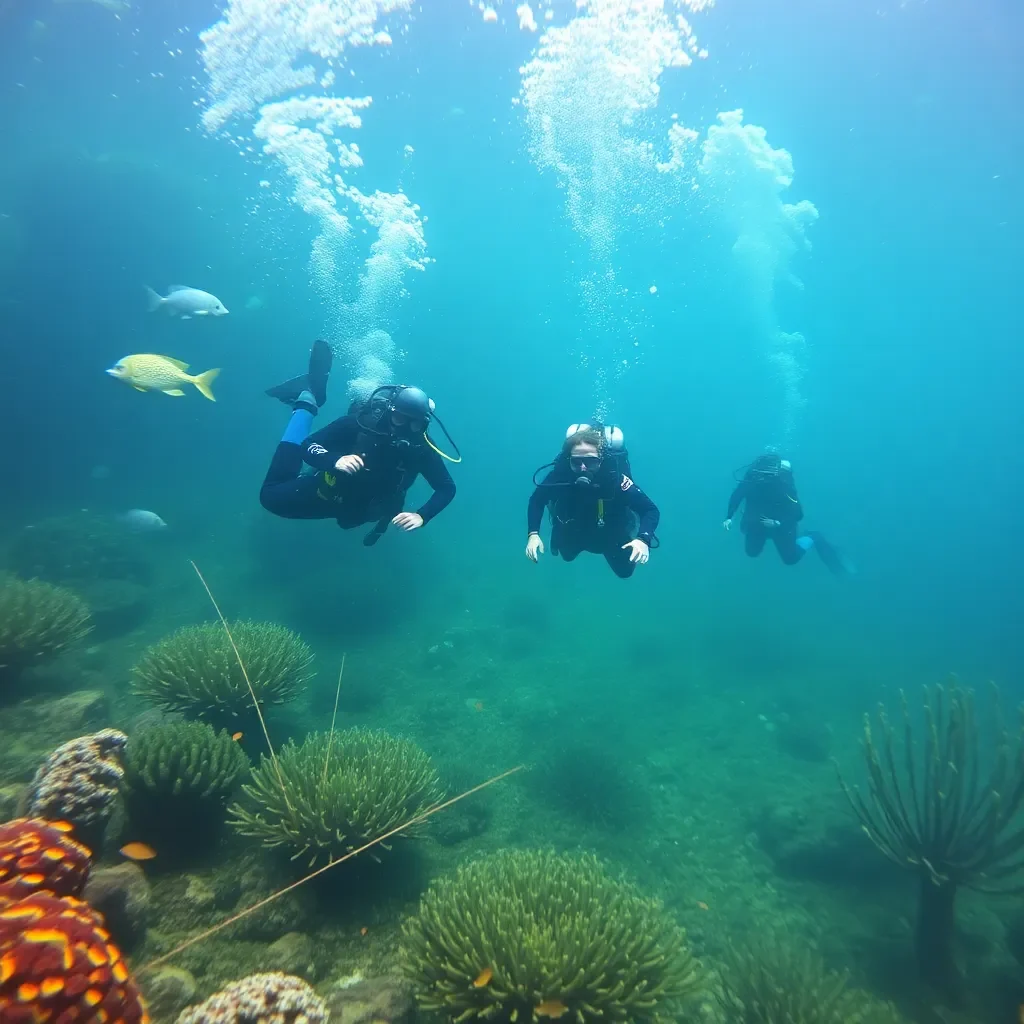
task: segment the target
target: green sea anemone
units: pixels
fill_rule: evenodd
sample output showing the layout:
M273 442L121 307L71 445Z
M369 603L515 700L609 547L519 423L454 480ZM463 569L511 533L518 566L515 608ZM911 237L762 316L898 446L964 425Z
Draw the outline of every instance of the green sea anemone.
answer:
M182 627L147 650L133 670L134 692L165 710L181 712L192 718L204 718L218 725L231 723L240 717L249 717L253 708L253 699L237 657L221 624ZM311 675L312 652L297 634L278 624L240 621L229 626L254 694L261 706L287 703L298 695Z
M868 993L850 986L848 973L829 970L815 953L790 946L768 935L746 945L730 948L725 956L716 998L729 1024L898 1024L903 1020L891 1004L878 1001Z
M22 581L10 576L0 577L0 677L14 675L28 667L42 663L58 655L89 632L90 618L88 607L80 598L67 589L37 580Z
M198 837L208 838L224 820L226 803L250 769L248 757L226 731L217 732L207 723L177 721L151 727L130 738L124 757L124 784L129 817L145 838L158 841L160 848L166 847L168 839L182 835L192 845Z
M265 756L254 771L251 783L243 787L252 805L236 804L229 809L229 818L238 833L261 840L266 846L283 848L295 858L307 857L310 865L339 858L421 814L441 799L442 789L429 756L413 742L378 730L355 728L331 734L310 734L301 745L287 744L279 752L276 763ZM420 830L417 824L400 835L414 835Z
M404 924L401 951L403 972L415 983L420 1004L455 1021L535 1022L546 1016L582 1024L593 1022L650 1022L675 1019L680 1003L702 987L699 965L688 950L684 931L668 917L659 903L643 897L631 884L612 878L594 856L505 850L472 862L433 884L422 899L418 913Z

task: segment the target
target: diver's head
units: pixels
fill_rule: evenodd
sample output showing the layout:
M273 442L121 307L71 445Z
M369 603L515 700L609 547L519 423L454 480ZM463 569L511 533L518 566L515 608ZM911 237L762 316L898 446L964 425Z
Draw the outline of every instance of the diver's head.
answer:
M776 453L769 452L759 456L750 464L747 474L749 478L756 480L771 480L791 470L791 463Z
M392 426L400 430L407 430L412 433L423 433L426 429L435 407L433 402L422 389L412 386L404 386L395 392L390 405L390 419Z
M585 426L568 435L563 445L563 454L566 458L578 484L585 486L593 482L603 465L604 434L594 427Z

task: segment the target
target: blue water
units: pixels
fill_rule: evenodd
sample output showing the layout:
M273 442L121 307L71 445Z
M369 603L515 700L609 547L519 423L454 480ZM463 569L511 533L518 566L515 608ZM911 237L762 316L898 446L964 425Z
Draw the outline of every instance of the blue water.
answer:
M794 158L795 178L782 201L812 200L820 214L789 266L804 286L776 288L777 326L806 336L800 408L782 453L791 459L810 528L821 530L857 563L857 575L837 580L812 555L786 568L770 548L756 562L743 556L741 537L721 529L734 472L780 437L786 399L749 317L749 298L730 249L736 233L689 200L640 218L620 210L613 261L621 294L600 324L586 318L577 282L595 269L554 176L531 161L518 72L537 45L506 2L495 25L464 4L419 7L390 48L354 51L351 94L375 96L357 138L366 165L349 179L365 191L404 189L426 219L428 269L409 272L387 325L404 355L395 376L428 390L464 455L455 503L419 536L390 535L371 553L329 523L277 524L258 507L258 487L287 415L262 389L299 371L328 318L306 265L316 225L292 203L273 200L258 182L282 177L237 123L240 146L204 133L198 120L207 83L197 38L221 13L201 0L143 3L118 16L95 3L0 2L0 340L4 381L1 520L6 537L46 516L153 508L173 527L166 554L182 592L194 587L186 557L203 564L238 614L268 614L315 635L325 651L439 636L461 614L497 621L515 601L527 601L555 624L529 656L582 657L641 714L647 701L662 709L668 679L702 678L710 691L740 687L755 709L772 706L774 687L805 694L808 708L852 741L858 715L884 696L956 675L973 686L995 680L1011 700L1024 696L1021 372L1020 276L1024 261L1024 63L1020 59L1024 8L1010 0L904 0L772 3L726 0L692 20L709 59L664 72L658 106L637 130L661 146L669 111L703 136L719 112L737 108ZM568 423L593 418L600 406L626 431L635 479L661 507L660 547L628 583L617 580L598 557L530 566L522 555L531 472L555 456ZM165 352L201 370L221 366L216 404L135 393L102 372L129 352ZM183 322L146 314L143 284L207 287L232 309L225 319ZM321 418L345 412L340 368L337 393ZM584 683L564 697L569 711L587 696ZM356 611L367 589L382 615ZM619 346L630 352L631 366L616 374ZM559 701L558 677L544 686Z

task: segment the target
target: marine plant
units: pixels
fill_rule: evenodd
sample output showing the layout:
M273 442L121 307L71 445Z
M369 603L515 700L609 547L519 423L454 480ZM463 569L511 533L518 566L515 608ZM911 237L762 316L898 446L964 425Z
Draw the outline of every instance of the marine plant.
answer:
M892 1004L879 1002L868 993L850 986L848 973L829 970L818 955L809 949L798 948L768 935L762 935L744 945L729 947L725 954L715 997L728 1024L898 1024L902 1019Z
M333 733L310 734L300 745L290 742L279 751L276 761L263 756L249 783L242 788L250 800L229 807L229 820L240 834L261 840L266 846L284 848L293 858L307 858L310 865L335 860L421 814L442 799L442 789L430 758L416 743L378 730L355 728ZM400 835L413 836L420 830L415 824Z
M420 1005L456 1021L482 1020L526 1023L543 1017L568 1019L580 1024L600 1021L649 1022L674 1019L680 1003L703 987L700 968L687 947L685 932L668 917L659 903L642 896L631 884L611 877L595 856L536 851L502 850L460 867L455 874L436 881L422 898L418 912L402 926L401 969L415 984Z
M296 633L278 624L240 621L229 626L238 651L236 655L228 636L220 623L183 627L148 649L132 670L135 693L166 710L181 712L192 718L203 718L217 725L235 724L240 717L248 718L253 709L253 699L245 676L261 706L283 704L296 698L311 675L312 652ZM245 667L244 673L238 655Z
M162 851L178 837L184 838L190 850L212 836L224 819L226 803L250 770L249 758L226 731L217 732L208 724L200 722L174 721L151 727L132 737L126 749L124 782L128 814L133 825L148 841L156 840Z
M993 722L990 735L980 738L973 694L955 684L925 689L923 704L923 744L915 747L914 727L906 696L902 694L902 742L898 739L883 705L878 709L878 737L873 733L870 716L865 715L862 742L868 775L868 797L849 787L840 776L840 783L867 836L887 858L916 874L919 881L915 947L921 977L949 996L957 996L959 978L954 954L955 900L960 886L984 892L1021 892L1024 851L1024 718L1012 737L1003 726L997 693L993 691Z
M31 666L40 664L58 655L89 632L90 626L89 609L79 597L67 589L34 579L26 581L7 576L0 578L0 679L14 676Z

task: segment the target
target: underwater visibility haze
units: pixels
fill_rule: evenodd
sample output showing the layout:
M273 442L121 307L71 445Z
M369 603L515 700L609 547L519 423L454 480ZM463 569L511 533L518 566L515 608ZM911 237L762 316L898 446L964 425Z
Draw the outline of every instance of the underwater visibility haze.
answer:
M0 0L0 333L4 387L0 473L0 1012L3 1021L413 1021L982 1022L1024 1020L1024 665L1021 270L1024 266L1024 8L1018 2L745 0ZM512 768L515 772L439 811L440 804Z

